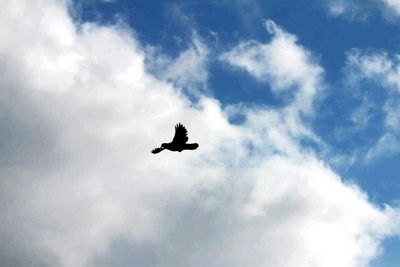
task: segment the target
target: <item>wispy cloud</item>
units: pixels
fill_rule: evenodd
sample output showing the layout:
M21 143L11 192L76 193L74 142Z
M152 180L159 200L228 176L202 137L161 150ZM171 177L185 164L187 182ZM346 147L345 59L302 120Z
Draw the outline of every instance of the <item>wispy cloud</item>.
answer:
M400 15L400 0L364 0L366 1L358 0L321 0L327 7L330 14L334 16L349 18L351 19L364 20L374 13L378 12L384 17L389 20L392 20Z
M147 50L148 54L146 55L148 68L161 79L172 83L177 87L181 88L185 91L194 95L198 95L199 93L203 93L207 91L208 77L208 59L209 49L201 39L196 32L193 32L192 41L188 48L183 51L175 58L169 57L164 55L154 47L148 47Z
M365 81L373 82L376 87L381 91L385 99L379 111L384 115L383 132L382 136L377 141L375 146L371 148L367 154L367 159L371 159L385 155L389 155L397 152L396 148L399 141L400 120L397 115L399 110L400 96L400 85L399 81L400 73L399 55L390 56L384 51L365 51L357 49L353 49L348 53L346 66L347 80L349 85L354 88L362 86ZM367 102L373 105L374 99L368 98Z

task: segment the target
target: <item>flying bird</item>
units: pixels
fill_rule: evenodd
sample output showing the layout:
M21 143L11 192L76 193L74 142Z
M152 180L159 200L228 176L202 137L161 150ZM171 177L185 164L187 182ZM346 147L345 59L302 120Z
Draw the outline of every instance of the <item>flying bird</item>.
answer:
M182 124L178 123L175 127L175 134L171 143L162 143L161 147L156 148L151 151L154 154L158 153L164 150L165 149L172 151L177 151L181 152L184 150L194 150L198 148L200 146L196 143L187 143L188 141L187 131L185 127Z

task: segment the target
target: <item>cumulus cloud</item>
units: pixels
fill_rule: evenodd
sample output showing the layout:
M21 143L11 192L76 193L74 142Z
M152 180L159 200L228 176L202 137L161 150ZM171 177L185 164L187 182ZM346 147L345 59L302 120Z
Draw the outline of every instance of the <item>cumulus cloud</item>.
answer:
M105 27L94 24L75 25L68 13L66 3L59 1L21 1L3 2L0 16L1 114L0 212L1 262L11 266L256 266L334 266L353 267L366 266L379 254L381 241L387 236L398 232L398 212L391 206L376 207L356 185L346 183L312 151L301 145L301 140L309 137L312 131L289 112L302 106L297 99L288 108L275 110L261 107L245 108L237 106L230 109L244 114L246 119L241 125L230 124L227 113L216 99L201 95L198 102L193 103L170 81L155 77L146 70L146 52L127 28L120 26ZM264 71L278 91L293 87L311 103L315 97L321 68L309 61L309 53L295 43L294 37L269 22L274 35L271 44L250 43L252 49L272 49L281 56L290 55L299 71L286 62L279 66L277 60ZM201 144L196 153L162 153L154 157L149 151L162 140L170 138L176 121L187 125L191 138ZM177 78L188 74L177 70ZM279 67L280 73L272 71L273 66Z

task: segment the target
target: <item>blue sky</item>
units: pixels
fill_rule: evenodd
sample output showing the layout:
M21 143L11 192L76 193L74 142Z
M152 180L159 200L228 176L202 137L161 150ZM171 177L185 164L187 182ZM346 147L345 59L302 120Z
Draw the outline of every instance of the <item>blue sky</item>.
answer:
M134 1L122 0L51 1L34 2L19 0L6 4L0 16L2 70L0 104L1 165L1 211L7 220L0 228L0 235L13 248L0 251L0 261L12 266L94 266L287 266L399 267L400 229L400 163L400 77L400 3L388 0L301 0L297 1L279 0ZM181 122L188 128L190 140L200 142L200 149L192 153L159 153L156 158L148 152L162 140L170 138L176 122Z

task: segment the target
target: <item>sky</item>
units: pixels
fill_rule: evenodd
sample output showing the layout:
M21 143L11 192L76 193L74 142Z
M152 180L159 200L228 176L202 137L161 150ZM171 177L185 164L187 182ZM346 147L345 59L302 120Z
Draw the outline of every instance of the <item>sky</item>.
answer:
M0 13L0 266L111 267L139 266L160 267L198 266L351 267L400 267L400 179L400 51L400 1L396 0L215 0L193 1L171 0L84 0L2 0ZM152 149L172 139L176 123L182 123L188 129L189 141L200 145L196 151L149 153Z

